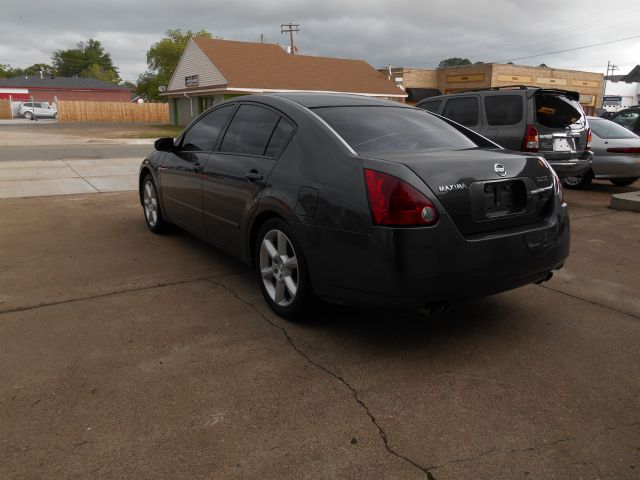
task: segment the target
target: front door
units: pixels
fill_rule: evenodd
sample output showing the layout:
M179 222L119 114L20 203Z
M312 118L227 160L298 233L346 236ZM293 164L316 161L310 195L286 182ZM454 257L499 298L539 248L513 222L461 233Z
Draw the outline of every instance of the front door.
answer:
M168 153L159 171L165 213L168 219L198 234L204 235L205 231L203 213L202 190L202 173L212 152L217 144L219 135L229 118L234 108L231 104L213 110L196 120L186 131L174 152Z

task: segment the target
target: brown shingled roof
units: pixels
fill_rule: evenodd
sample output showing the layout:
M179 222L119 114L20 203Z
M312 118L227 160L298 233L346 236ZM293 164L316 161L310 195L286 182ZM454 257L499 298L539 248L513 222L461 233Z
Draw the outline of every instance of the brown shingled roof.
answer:
M287 54L279 45L210 39L199 37L193 39L197 45L220 71L229 83L225 86L229 89L287 90L322 91L369 94L391 96L405 96L406 94L366 62L361 60L341 59Z

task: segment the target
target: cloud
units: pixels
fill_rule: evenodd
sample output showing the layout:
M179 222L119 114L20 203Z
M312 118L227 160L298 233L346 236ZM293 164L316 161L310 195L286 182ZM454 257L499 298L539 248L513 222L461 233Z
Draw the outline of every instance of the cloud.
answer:
M577 9L573 3L539 0L533 4L512 0L446 0L346 1L342 0L304 1L284 0L277 2L237 0L233 2L195 0L176 2L106 0L102 1L34 0L27 2L11 2L3 7L3 14L0 18L0 62L20 66L50 61L53 50L72 48L77 42L91 38L97 38L111 55L123 78L134 81L146 68L146 50L170 28L199 30L204 28L227 39L258 41L262 32L270 43L288 43L288 37L280 33L280 25L289 21L300 24L301 31L295 38L302 54L364 59L377 68L389 64L397 66L434 67L441 59L457 56L485 62L506 60L598 43L640 34L636 27L640 19L640 4L636 1L622 0L609 2L605 11L597 0L584 0ZM608 60L614 61L624 72L640 62L640 38L633 40L564 53L535 57L516 62L528 65L543 63L557 68L577 68L604 71Z

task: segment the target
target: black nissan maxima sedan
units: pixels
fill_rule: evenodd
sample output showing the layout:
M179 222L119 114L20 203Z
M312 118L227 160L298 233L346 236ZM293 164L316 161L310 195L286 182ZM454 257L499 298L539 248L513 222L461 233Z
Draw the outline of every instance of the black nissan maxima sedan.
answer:
M289 318L301 316L315 299L366 307L418 308L470 297L484 296L545 280L566 261L570 240L568 212L559 180L546 161L537 155L509 152L465 127L426 111L398 103L352 95L300 93L243 96L214 106L195 119L176 140L166 137L155 142L156 150L141 164L139 188L148 229L159 234L171 223L183 228L254 267L265 300L277 314Z

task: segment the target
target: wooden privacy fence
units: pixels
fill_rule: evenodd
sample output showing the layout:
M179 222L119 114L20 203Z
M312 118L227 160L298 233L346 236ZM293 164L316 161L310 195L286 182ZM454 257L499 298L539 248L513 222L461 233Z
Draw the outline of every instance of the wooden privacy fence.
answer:
M57 105L58 117L59 121L70 122L119 122L142 123L169 123L169 107L167 103L138 103L116 102L74 101L58 101Z
M8 100L0 100L0 119L11 119L12 117L11 106L11 102Z

